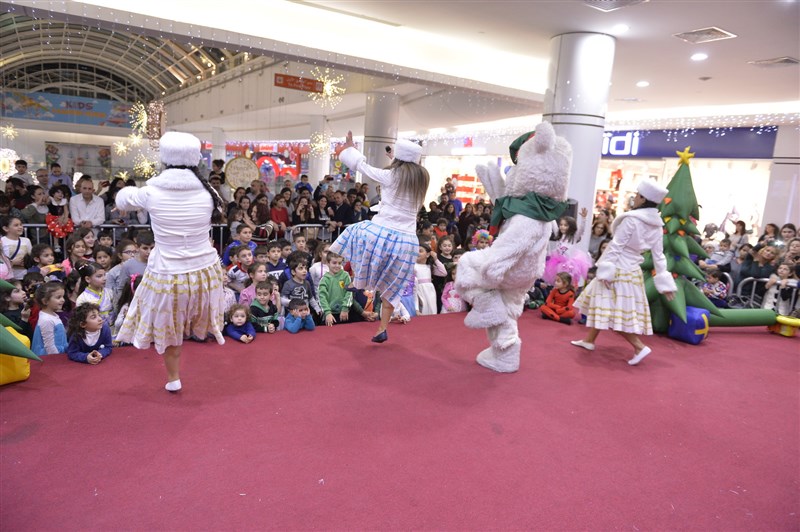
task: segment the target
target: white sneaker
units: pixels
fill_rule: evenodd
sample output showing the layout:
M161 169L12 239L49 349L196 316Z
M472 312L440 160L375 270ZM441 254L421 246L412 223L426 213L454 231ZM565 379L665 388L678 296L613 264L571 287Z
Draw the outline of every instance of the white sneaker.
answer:
M576 341L571 341L571 344L585 349L591 351L595 350L595 345L592 343L587 342L582 340L574 340Z
M628 364L632 366L636 365L642 361L646 357L651 353L651 349L649 347L645 346L642 350L637 353L633 358L628 361Z
M165 389L170 392L176 392L180 390L182 388L180 379L177 380L168 382L165 386Z

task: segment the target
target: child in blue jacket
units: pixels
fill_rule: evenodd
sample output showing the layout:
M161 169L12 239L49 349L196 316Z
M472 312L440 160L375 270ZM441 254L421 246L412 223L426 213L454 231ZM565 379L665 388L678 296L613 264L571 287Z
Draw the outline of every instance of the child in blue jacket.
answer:
M110 328L101 315L99 306L92 303L82 303L71 314L68 328L69 342L66 351L69 358L74 361L95 365L100 363L104 358L111 354L112 348L112 336Z

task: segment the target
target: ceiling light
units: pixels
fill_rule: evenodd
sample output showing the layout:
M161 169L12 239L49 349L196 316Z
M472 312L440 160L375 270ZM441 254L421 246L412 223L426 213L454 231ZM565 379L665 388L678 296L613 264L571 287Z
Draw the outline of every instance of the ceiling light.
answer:
M696 61L703 61L707 59L708 55L704 53L696 53L691 56L691 60Z
M637 87L642 88L648 87L651 84L647 81L642 80L642 81L637 82L636 85Z
M611 31L613 35L620 35L626 33L630 28L628 25L624 24L618 24L614 26L613 27Z

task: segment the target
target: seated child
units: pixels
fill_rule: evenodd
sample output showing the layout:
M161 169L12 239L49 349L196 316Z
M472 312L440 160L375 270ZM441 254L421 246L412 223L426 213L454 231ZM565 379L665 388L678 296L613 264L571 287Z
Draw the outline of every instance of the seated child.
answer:
M115 339L120 331L131 302L136 291L142 280L142 275L134 275L124 287L116 306L115 320L112 330L112 338Z
M490 246L493 239L492 235L486 230L481 229L475 232L472 237L472 245L471 250L481 250L486 248Z
M66 352L70 360L94 365L98 364L112 352L112 336L110 328L101 315L98 305L91 303L82 303L75 308L71 314L68 328L69 336L69 342Z
M549 319L567 324L571 324L571 320L576 314L575 309L573 306L575 299L575 292L572 286L572 278L570 274L566 272L559 272L556 276L553 288L548 295L544 305L540 307L543 319Z
M34 332L31 349L37 355L55 354L64 352L68 344L65 330L61 319L57 314L63 309L65 298L65 286L58 282L52 281L42 284L36 291L35 298L40 308L39 319Z
M254 261L248 268L247 271L249 278L247 286L242 290L239 296L239 304L249 307L255 298L256 285L260 282L267 281L268 275L266 265Z
M447 282L444 287L441 300L442 302L441 314L450 313L454 313L467 311L467 304L456 291L455 287L457 264L453 262L445 266L448 272Z
M350 321L350 311L352 307L355 311L369 322L375 319L374 313L366 313L353 298L353 292L346 290L351 281L349 274L343 270L343 256L330 252L327 255L328 269L330 270L323 275L320 282L319 299L323 317L326 325L331 326L337 322L342 323Z
M29 324L30 312L30 306L27 305L27 296L22 287L22 282L18 280L12 280L10 288L5 284L0 285L0 312L7 318L16 325L20 327L22 333L30 339L33 335L33 327Z
M277 280L281 275L287 266L282 256L282 245L280 241L272 241L267 244L267 263L266 263L269 275Z
M143 275L146 269L150 254L155 245L154 234L150 231L141 231L137 233L135 242L136 248L136 252L134 256L123 262L116 280L117 285L112 287L112 297L121 293L125 283L134 275Z
M229 287L237 293L241 293L245 287L245 283L249 280L248 269L250 265L254 262L251 249L247 245L243 245L232 250L233 262L228 269L227 274L229 281Z
M281 302L287 309L291 300L298 299L302 300L308 305L310 304L319 315L321 309L312 297L313 294L311 284L307 277L307 261L302 256L294 256L289 263L289 268L291 276L283 285L281 289ZM298 251L298 255L302 253Z
M314 321L311 315L307 302L301 299L292 299L288 306L289 314L285 319L285 329L293 334L299 332L301 329L314 330L315 326Z
M721 281L721 273L715 270L707 271L706 282L704 282L701 289L704 295L716 306L720 308L727 308L727 287L725 283Z
M282 329L283 323L283 318L281 315L281 310L280 295L277 283L274 279L269 279L255 284L255 298L250 305L250 319L258 332L272 333Z
M234 249L235 249L241 246L247 246L254 255L257 246L255 242L252 241L252 230L248 225L241 224L236 229L236 237L224 250L222 258L222 262L224 266L230 266L234 261Z
M230 313L230 321L226 326L224 330L225 334L233 339L247 344L253 341L256 334L256 330L250 320L249 308L239 304L231 306Z

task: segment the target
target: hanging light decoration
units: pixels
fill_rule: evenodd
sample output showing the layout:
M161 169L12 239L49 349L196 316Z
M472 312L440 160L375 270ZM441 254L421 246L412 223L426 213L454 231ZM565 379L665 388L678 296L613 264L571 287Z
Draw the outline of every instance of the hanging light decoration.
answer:
M0 126L0 134L4 138L10 140L14 140L18 136L18 132L13 124L10 123L6 125Z
M113 144L114 150L117 155L125 155L130 151L130 147L123 141L118 141Z
M165 106L163 100L154 100L147 105L146 116L146 135L150 143L150 147L157 150L159 146L159 141L162 135L164 126L166 122L166 115Z
M324 109L328 107L333 110L341 101L346 89L338 85L344 80L344 76L338 74L334 74L329 68L325 68L322 72L318 67L314 67L311 71L312 77L322 84L322 92L310 92L308 97Z
M156 174L157 162L150 159L143 153L140 153L135 157L133 169L135 174L147 178L153 177Z
M147 130L148 118L147 108L145 106L142 102L136 102L131 107L129 111L130 121L131 126L135 134L145 134Z
M123 170L119 170L115 176L115 177L121 179L125 180L129 179L130 176L127 171Z

